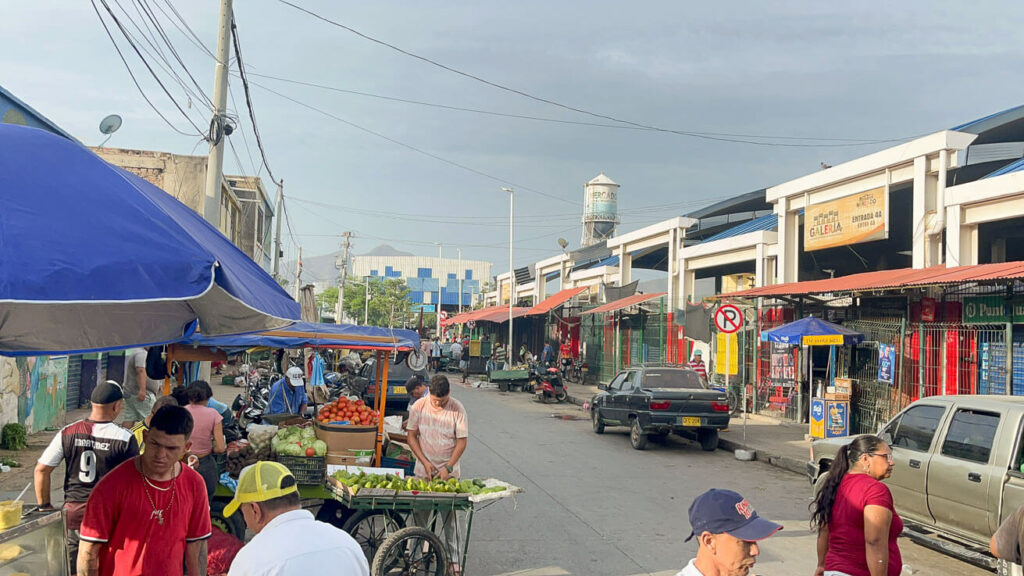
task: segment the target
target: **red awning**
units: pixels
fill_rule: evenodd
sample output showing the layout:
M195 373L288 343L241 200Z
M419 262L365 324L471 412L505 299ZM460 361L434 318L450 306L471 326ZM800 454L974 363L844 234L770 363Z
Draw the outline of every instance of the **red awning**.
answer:
M1024 262L1013 262L953 267L937 266L921 269L910 268L868 272L827 279L772 285L715 296L719 298L740 297L744 298L858 292L902 288L980 282L989 282L1024 278Z
M498 305L461 313L441 322L445 326L455 324L464 324L470 321L478 322L481 321L498 322L507 321L509 312L509 305ZM513 316L516 318L523 316L530 308L522 307L513 307Z
M587 290L587 286L562 290L542 301L528 310L527 315L533 315L544 314L568 301L579 294Z
M584 312L582 314L591 314L612 312L622 309L654 299L659 298L666 295L666 293L655 293L651 294L637 294L613 301Z
M509 318L509 306L491 307L487 312L473 319L478 322L491 322L500 323L507 322ZM524 316L529 310L529 308L523 307L513 307L512 312L513 318L518 318Z

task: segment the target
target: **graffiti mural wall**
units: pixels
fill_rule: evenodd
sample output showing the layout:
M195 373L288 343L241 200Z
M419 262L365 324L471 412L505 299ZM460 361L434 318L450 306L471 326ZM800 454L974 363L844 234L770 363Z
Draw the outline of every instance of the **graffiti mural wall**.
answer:
M53 357L0 358L0 425L12 422L22 423L30 434L50 427L58 427L64 424L66 408L66 394L68 370L68 356Z

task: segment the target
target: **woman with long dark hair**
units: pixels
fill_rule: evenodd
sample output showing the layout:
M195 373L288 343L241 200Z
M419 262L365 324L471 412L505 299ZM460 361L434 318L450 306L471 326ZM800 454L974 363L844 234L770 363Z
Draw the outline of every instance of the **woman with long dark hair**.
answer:
M817 546L818 565L815 576L898 576L902 570L902 558L896 541L903 528L903 523L894 509L890 490L880 481L891 476L893 468L892 449L876 435L861 435L840 449L825 478L822 486L811 505L811 526L818 531Z
M215 409L207 407L207 403L212 395L212 391L207 382L203 381L195 381L186 388L189 404L185 407L193 417L194 427L190 438L192 445L192 453L199 459L196 469L203 478L206 485L208 499L212 505L214 493L219 481L219 469L214 454L225 454L226 446L222 423L223 418Z

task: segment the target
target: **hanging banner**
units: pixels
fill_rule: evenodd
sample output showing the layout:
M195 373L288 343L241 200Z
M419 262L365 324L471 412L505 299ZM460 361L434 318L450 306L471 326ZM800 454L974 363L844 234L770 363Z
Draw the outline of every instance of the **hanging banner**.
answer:
M988 296L969 296L963 298L963 324L999 324L1008 322L1005 297L1000 295L990 295ZM1024 323L1024 302L1015 302L1012 307L1012 323Z
M716 360L716 373L734 375L738 374L738 341L736 332L728 334L722 333L717 333ZM727 349L728 351L728 367L726 364Z
M896 348L890 344L879 343L878 381L892 383L894 382L894 372L896 364Z
M775 385L793 385L796 379L795 368L795 358L792 347L784 344L772 343L771 348L770 381Z
M884 186L828 202L807 206L805 210L804 223L804 250L811 251L883 239L887 238L888 201Z

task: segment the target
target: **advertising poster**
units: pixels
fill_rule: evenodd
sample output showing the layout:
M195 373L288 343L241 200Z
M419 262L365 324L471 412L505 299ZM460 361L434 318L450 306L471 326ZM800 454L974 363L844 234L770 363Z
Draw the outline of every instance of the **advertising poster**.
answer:
M885 188L881 187L831 201L808 206L805 211L804 226L804 246L807 251L817 250L883 239L887 238L886 225L888 218L888 204Z
M771 350L770 378L773 384L780 385L792 385L795 381L796 377L795 368L795 359L792 347L783 344L773 343Z
M879 343L878 380L883 382L894 383L894 373L896 362L896 351L895 347L889 344Z

